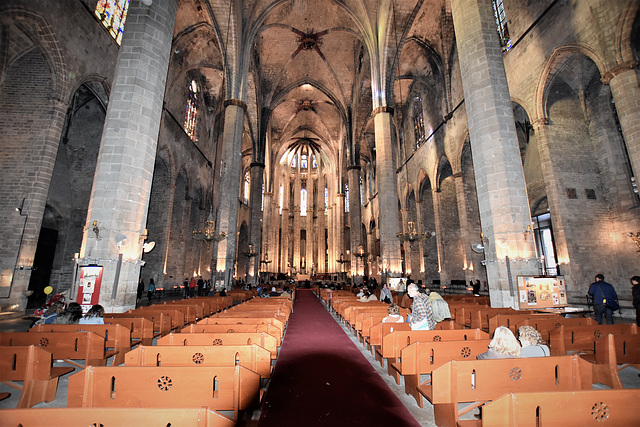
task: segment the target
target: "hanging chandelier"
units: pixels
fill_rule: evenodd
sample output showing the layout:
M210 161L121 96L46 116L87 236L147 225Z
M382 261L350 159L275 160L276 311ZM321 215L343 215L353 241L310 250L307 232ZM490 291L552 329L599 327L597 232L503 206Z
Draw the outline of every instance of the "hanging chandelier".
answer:
M419 233L413 221L409 221L407 224L407 227L405 231L397 233L396 236L399 240L404 241L412 242L426 240L424 239L429 238L435 234L434 232L430 233Z
M204 230L192 230L192 238L196 240L205 242L207 245L207 251L210 247L210 243L214 241L218 242L226 238L226 233L223 232L219 233L215 233L215 220L214 222L212 211L210 211L206 221Z

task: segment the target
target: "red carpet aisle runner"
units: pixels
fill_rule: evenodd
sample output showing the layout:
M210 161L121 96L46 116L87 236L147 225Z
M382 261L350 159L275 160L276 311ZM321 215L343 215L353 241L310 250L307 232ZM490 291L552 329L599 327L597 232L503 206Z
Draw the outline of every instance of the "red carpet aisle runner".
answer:
M323 305L311 291L300 289L287 326L286 335L266 394L259 425L260 427L277 426L416 426L420 425L390 389Z

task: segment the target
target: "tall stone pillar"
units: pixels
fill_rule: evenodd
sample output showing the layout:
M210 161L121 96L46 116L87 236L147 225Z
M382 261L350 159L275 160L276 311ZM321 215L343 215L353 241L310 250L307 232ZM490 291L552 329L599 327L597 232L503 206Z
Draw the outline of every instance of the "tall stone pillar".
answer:
M316 234L316 230L313 223L314 219L313 192L313 185L312 180L307 180L307 192L308 196L307 205L307 215L305 218L306 235L305 258L305 274L311 274L312 265L315 265L313 257L313 248Z
M365 257L356 257L359 245L364 247L362 240L361 198L360 189L360 177L361 169L360 165L352 165L347 168L348 181L350 191L349 208L350 226L351 256L352 270L355 274L354 281L355 284L361 284L363 280Z
M262 233L262 239L259 253L260 252L258 264L259 271L268 272L274 267L274 253L271 249L271 245L274 237L273 231L280 228L273 222L274 216L274 212L273 193L265 190L264 195ZM269 263L259 263L260 260L267 260L272 261Z
M467 283L474 278L474 272L471 268L472 252L470 248L472 243L470 237L467 211L467 207L462 173L458 172L453 175L456 191L456 195L460 229L460 236L463 243L464 253L464 265L465 279Z
M337 265L336 260L339 255L340 254L336 254L336 251L334 243L335 241L335 230L334 226L335 222L334 218L335 208L335 204L332 205L329 200L326 221L326 228L328 231L328 245L327 266L328 272L333 273L339 271L341 271ZM331 200L331 197L328 198Z
M434 212L434 221L437 241L436 242L437 253L438 271L441 285L449 285L450 279L446 268L442 269L444 263L442 257L444 252L443 233L443 228L441 218L442 209L441 192L438 191L437 188L433 188L432 193Z
M493 11L490 0L452 0L451 5L459 57L471 144L474 155L474 167L478 194L479 208L483 231L488 240L485 250L489 286L492 307L518 307L516 276L521 275L534 275L538 272L533 238L523 234L531 224L530 212L512 109L502 55L495 26Z
M264 163L255 162L250 165L251 169L250 172L251 176L250 181L250 216L249 239L257 255L249 258L249 277L247 277L247 283L256 284L258 280L259 260L262 236L261 229L263 213L262 209L262 189L265 167Z
M348 261L349 257L344 246L344 224L345 202L345 193L341 192L337 194L336 202L335 217L334 230L335 240L334 240L336 251L335 249L336 259L343 255L343 260ZM346 273L349 267L348 263L343 263L339 270Z
M299 176L296 176L294 183L294 191L293 195L294 199L293 222L293 260L292 269L295 268L296 273L300 273L300 230L301 218L300 214L301 210L300 204L301 196L300 194L301 190L301 181Z
M114 80L106 116L96 168L80 255L83 260L97 263L104 267L100 292L100 304L104 306L107 312L120 312L135 307L137 284L140 270L143 241L140 237L145 229L163 102L167 71L169 62L177 4L177 0L148 2L135 0L130 4L121 47L118 56Z
M237 243L237 230L238 198L242 173L241 166L242 149L241 149L244 124L244 113L246 106L243 101L232 99L224 100L225 112L219 185L219 200L216 215L216 233L226 233L226 238L219 242L215 251L216 261L216 278L223 281L226 288L231 290L236 259Z
M624 137L632 167L636 181L636 184L640 189L640 105L638 101L640 98L640 87L638 81L638 73L634 68L634 63L626 63L615 67L605 74L602 80L605 84L609 83L615 103L617 113Z
M400 229L400 215L396 207L398 203L396 168L393 161L392 146L392 135L393 129L391 108L386 107L379 107L374 112L375 142L377 161L378 203L380 207L379 216L380 245L383 268L383 274L389 273L397 275L401 273L401 261L400 244L396 236Z
M289 215L290 211L289 209L290 203L290 184L288 175L282 176L283 194L283 205L281 217L281 245L280 249L281 257L281 273L290 274L289 255L289 249L290 229L289 225L290 221Z
M319 191L317 203L317 230L316 234L318 251L317 249L316 271L320 273L326 273L327 271L325 267L326 253L325 238L326 220L327 216L325 212L325 195L324 190L326 185L324 175L318 178L318 191Z

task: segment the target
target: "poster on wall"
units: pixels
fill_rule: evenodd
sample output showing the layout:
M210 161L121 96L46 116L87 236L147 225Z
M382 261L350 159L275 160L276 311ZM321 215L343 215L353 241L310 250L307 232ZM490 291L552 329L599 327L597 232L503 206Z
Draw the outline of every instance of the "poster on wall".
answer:
M78 293L76 301L81 304L83 313L86 313L93 305L98 304L100 292L103 270L103 266L80 266L80 275L79 280Z
M552 308L558 308L567 306L566 284L563 276L546 277L528 276L518 276L519 309Z

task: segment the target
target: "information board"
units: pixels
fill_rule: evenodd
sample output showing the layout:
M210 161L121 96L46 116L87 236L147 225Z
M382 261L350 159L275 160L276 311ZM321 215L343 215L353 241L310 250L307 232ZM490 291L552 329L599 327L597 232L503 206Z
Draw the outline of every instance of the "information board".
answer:
M80 274L77 301L81 306L84 314L94 305L98 304L99 300L103 268L102 266L80 266Z
M406 291L406 284L407 278L393 278L389 277L391 278L387 278L387 285L390 290L395 291L403 292Z
M517 276L518 285L519 305L519 309L554 308L565 307L569 304L567 302L566 284L563 276L544 277L530 276Z

